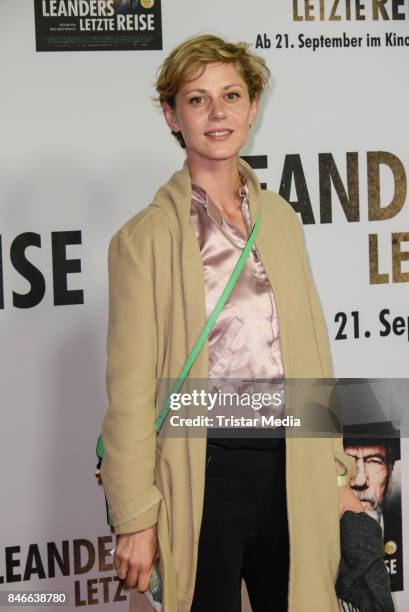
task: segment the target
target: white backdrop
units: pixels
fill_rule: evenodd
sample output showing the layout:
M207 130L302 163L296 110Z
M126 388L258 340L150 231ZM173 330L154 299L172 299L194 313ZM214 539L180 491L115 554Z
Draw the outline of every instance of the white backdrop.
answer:
M183 153L169 133L158 109L151 102L155 71L170 49L189 35L207 31L256 44L258 34L271 40L271 47L257 48L271 68L274 79L243 155L267 155L267 168L258 170L259 178L275 191L279 189L286 156L299 154L316 223L304 226L311 261L329 329L336 377L406 377L408 373L409 282L392 282L392 233L402 233L400 251L409 251L409 204L404 204L398 214L388 220L368 221L368 183L367 152L386 151L397 157L408 174L407 110L409 106L408 46L387 47L385 33L409 36L409 3L386 2L385 7L391 17L393 4L404 19L373 20L370 1L362 1L365 19L355 20L355 2L350 20L346 20L346 2L339 2L340 21L320 21L317 0L307 2L312 20L294 20L292 1L251 3L243 0L210 0L200 3L177 0L162 3L163 51L79 52L36 53L33 0L0 0L1 115L0 188L4 307L0 311L2 424L0 434L2 475L0 562L0 590L69 590L71 608L87 605L109 610L126 609L126 603L114 602L116 586L106 553L114 539L107 526L103 494L94 477L95 443L106 407L104 380L107 309L107 280L106 257L109 238L132 214L148 205L156 189L183 163ZM334 187L332 191L332 223L320 223L319 154L332 153L341 178L346 185L346 153L358 153L359 221L347 222ZM36 306L18 309L13 303L13 292L25 294L31 286L13 266L9 250L16 237L28 232L37 234L42 247L29 246L25 254L45 278L45 294ZM52 233L73 231L66 258L80 260L81 270L68 275L68 290L83 290L83 303L54 306ZM381 47L298 49L298 36L342 36L343 31L350 36L380 35ZM380 199L384 208L396 192L405 201L405 180L394 183L392 171L383 165L380 172ZM378 315L383 308L406 319L406 334L380 337ZM389 273L389 283L370 284L368 234L378 234L380 273ZM408 444L402 440L402 514L408 516ZM350 311L360 311L361 330L371 329L371 338L353 338ZM340 325L333 320L339 311L348 313L347 340L335 340ZM402 592L394 594L397 612L408 610L409 594ZM277 34L288 34L293 48L276 48ZM53 542L63 560L52 575ZM404 552L409 551L409 534L403 525ZM409 585L409 563L404 558L404 582ZM409 277L409 260L401 261L401 272ZM334 2L323 2L327 16ZM294 2L302 16L304 2ZM290 200L298 199L293 184Z

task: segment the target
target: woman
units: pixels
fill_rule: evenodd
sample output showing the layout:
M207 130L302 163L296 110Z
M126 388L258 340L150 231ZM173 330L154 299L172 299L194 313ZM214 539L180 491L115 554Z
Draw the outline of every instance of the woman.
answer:
M158 381L176 379L210 312L260 210L262 214L256 245L221 315L221 324L216 325L189 373L189 379L207 379L209 375L230 378L281 378L331 378L332 374L325 324L307 260L300 223L291 206L277 194L262 191L254 171L238 156L258 111L260 97L270 73L263 60L250 52L244 43L230 44L216 36L204 35L190 38L172 51L160 69L156 86L166 122L186 153L185 166L158 190L152 203L129 220L112 238L109 251L110 306L109 311L107 385L109 404L102 429L105 452L101 475L118 541L113 562L119 577L142 592L146 590L157 554L163 583L163 612L240 611L240 579L244 577L254 611L333 612L338 609L334 586L339 562L339 517L345 510L362 511L362 507L348 486L336 486L342 463L353 473L353 464L344 453L340 438L288 438L279 445L266 438L240 445L205 431L203 435L155 435L154 420L161 410L156 391ZM248 331L247 340L259 337L259 352L242 338L239 312Z

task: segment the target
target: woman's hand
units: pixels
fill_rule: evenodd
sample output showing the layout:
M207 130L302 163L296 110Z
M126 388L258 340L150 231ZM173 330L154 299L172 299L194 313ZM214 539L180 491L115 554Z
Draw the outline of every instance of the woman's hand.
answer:
M122 580L126 580L126 584L131 588L137 586L139 591L143 592L147 590L154 563L158 549L157 540L157 525L144 530L128 534L122 534L118 536L113 562L114 567L117 571L118 578Z
M339 501L339 514L341 519L345 511L349 510L355 512L364 512L364 507L350 487L346 485L338 487Z

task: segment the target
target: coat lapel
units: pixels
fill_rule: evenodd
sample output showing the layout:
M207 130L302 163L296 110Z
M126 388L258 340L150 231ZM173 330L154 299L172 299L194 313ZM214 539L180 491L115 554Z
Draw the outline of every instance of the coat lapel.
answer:
M262 191L255 173L251 173L257 180L257 184L253 181L249 182L249 205L251 222L253 225L257 214L261 210L261 221L259 231L255 243L274 293L279 323L281 348L284 369L286 376L290 376L290 366L288 338L288 311L285 269L283 263L285 259L284 255L288 246L284 239L280 224L274 209L274 202Z

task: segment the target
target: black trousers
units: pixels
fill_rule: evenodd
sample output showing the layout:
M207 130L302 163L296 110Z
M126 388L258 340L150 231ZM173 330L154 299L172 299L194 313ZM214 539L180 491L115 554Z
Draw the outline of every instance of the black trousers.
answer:
M266 450L243 448L232 449L211 444L207 444L206 470L203 515L199 543L197 573L191 612L241 612L241 580L245 581L253 612L286 612L288 608L287 597L288 593L289 547L286 501L285 470L285 440L283 446Z

